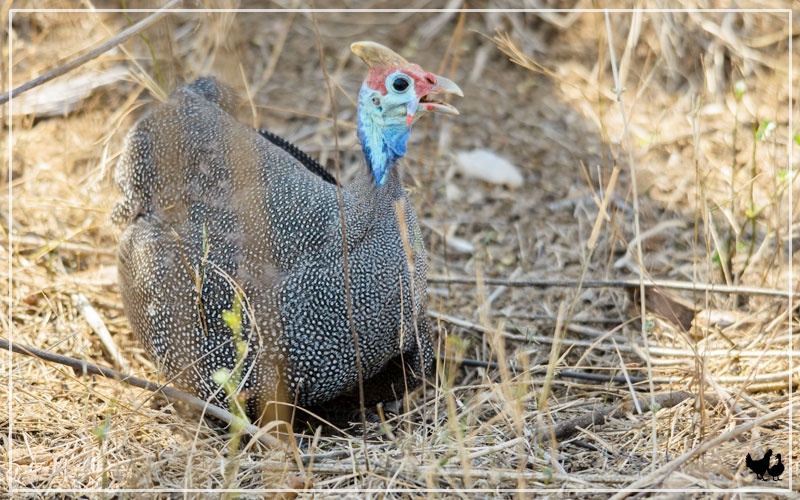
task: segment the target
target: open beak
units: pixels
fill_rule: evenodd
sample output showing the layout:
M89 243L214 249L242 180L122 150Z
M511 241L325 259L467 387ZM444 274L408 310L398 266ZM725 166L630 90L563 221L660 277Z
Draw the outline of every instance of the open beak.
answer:
M449 79L436 75L434 75L436 79L435 83L428 93L421 98L419 102L419 109L426 111L440 112L444 114L457 115L459 114L458 110L453 106L447 103L431 99L430 96L437 94L454 94L463 98L463 93L457 85Z

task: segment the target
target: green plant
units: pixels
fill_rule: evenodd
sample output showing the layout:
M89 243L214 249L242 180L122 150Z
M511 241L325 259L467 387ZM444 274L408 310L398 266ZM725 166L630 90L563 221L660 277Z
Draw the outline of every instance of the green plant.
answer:
M239 391L242 380L244 361L247 354L247 344L242 336L243 330L243 311L242 298L238 290L234 295L232 309L222 312L222 318L231 330L233 343L236 351L236 361L232 370L221 368L213 374L214 381L219 384L228 396L229 410L236 418L231 425L231 436L228 446L229 457L225 469L225 482L226 488L234 487L239 463L237 458L241 441L244 426L250 423L247 417L245 409L245 395Z

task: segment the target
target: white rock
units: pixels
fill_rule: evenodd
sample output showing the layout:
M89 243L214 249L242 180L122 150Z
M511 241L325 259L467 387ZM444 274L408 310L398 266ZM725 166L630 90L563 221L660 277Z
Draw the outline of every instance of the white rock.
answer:
M474 253L475 247L472 243L462 238L451 236L446 239L448 247L452 250L458 253L467 254Z
M486 182L499 185L505 185L512 188L517 188L521 186L523 182L523 177L518 168L505 159L488 150L482 149L478 149L470 152L459 152L456 156L459 170L463 175L480 179Z

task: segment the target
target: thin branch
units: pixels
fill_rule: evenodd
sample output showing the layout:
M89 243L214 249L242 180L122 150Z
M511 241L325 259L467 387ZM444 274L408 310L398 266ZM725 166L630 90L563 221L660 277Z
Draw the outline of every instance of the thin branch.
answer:
M609 382L625 384L629 381L633 383L639 383L648 379L646 377L638 376L629 376L627 377L620 375L613 376L595 373L589 373L567 370L556 371L554 375L559 378L568 378L591 381L602 382ZM467 367L475 367L494 370L500 368L499 362L479 360L469 358L460 358L444 356L439 357L440 361L458 364ZM509 363L508 368L513 371L518 372L528 370L531 368ZM542 369L538 369L530 372L535 375L542 375L546 374L546 370ZM670 381L665 378L665 382Z
M149 27L166 14L181 0L170 0L165 6L106 41L99 46L52 70L19 86L11 91L0 95L0 105L5 103L12 97L17 97L23 93L71 71L126 41L130 38L137 35Z
M42 360L59 364L69 367L79 376L88 374L100 376L118 381L131 386L162 394L172 404L179 402L189 405L231 426L235 421L248 434L269 448L285 448L286 443L266 434L258 427L242 420L223 409L206 401L179 390L136 377L93 363L23 345L16 342L12 344L5 338L0 338L0 349L8 350L14 353L28 355Z
M763 356L781 359L787 359L793 357L800 357L800 351L781 349L758 350L754 349L742 349L734 347L703 350L680 349L661 347L649 347L646 354L669 357L685 357L694 358L699 355L711 357L717 357L734 356L740 358L758 358ZM468 328L481 333L486 333L490 330L475 323L446 314L429 311L429 316L443 322L464 328ZM500 332L509 338L529 342L552 344L554 341L552 337L517 334L504 330ZM611 352L616 349L612 344L597 344L587 341L567 339L560 341L566 345L578 347L590 347ZM618 345L619 351L640 354L642 346L635 344Z
M781 390L786 390L791 381L792 386L798 385L793 377L800 369L795 367L793 370L785 370L778 372L753 375L714 377L717 382L728 385L741 384L747 384L745 390L749 393L763 392ZM636 384L649 380L646 376L607 375L599 373L588 373L570 370L560 370L555 373L555 377L598 382L625 384L629 381ZM470 358L460 358L440 356L440 361L458 364L467 367L475 367L493 370L499 368L499 363L492 361L477 360ZM676 384L685 379L678 377L653 377L653 382L657 384ZM509 369L518 372L531 369L530 368L513 364L509 364ZM532 375L544 375L547 371L543 369L531 370ZM794 353L796 357L799 353Z
M502 285L512 287L522 287L545 288L557 287L566 288L617 288L632 289L640 287L640 280L593 280L561 279L543 279L511 280L499 278L481 278L486 285ZM685 282L673 280L649 280L645 279L644 284L645 288L657 288L717 293L787 297L798 295L788 291L755 287L749 287ZM436 284L476 284L476 277L451 277L434 275L428 277L428 282Z

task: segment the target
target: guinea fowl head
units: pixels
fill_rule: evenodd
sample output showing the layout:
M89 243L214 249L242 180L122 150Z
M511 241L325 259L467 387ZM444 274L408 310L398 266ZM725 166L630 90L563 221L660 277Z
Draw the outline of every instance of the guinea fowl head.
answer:
M448 93L464 96L459 87L448 79L423 70L419 65L410 63L390 49L374 42L356 42L351 45L351 50L369 66L369 73L360 90L358 102L358 135L369 167L378 186L386 182L389 170L396 161L405 155L407 142L411 127L422 115L430 111L458 115L457 108L431 98L434 94Z

